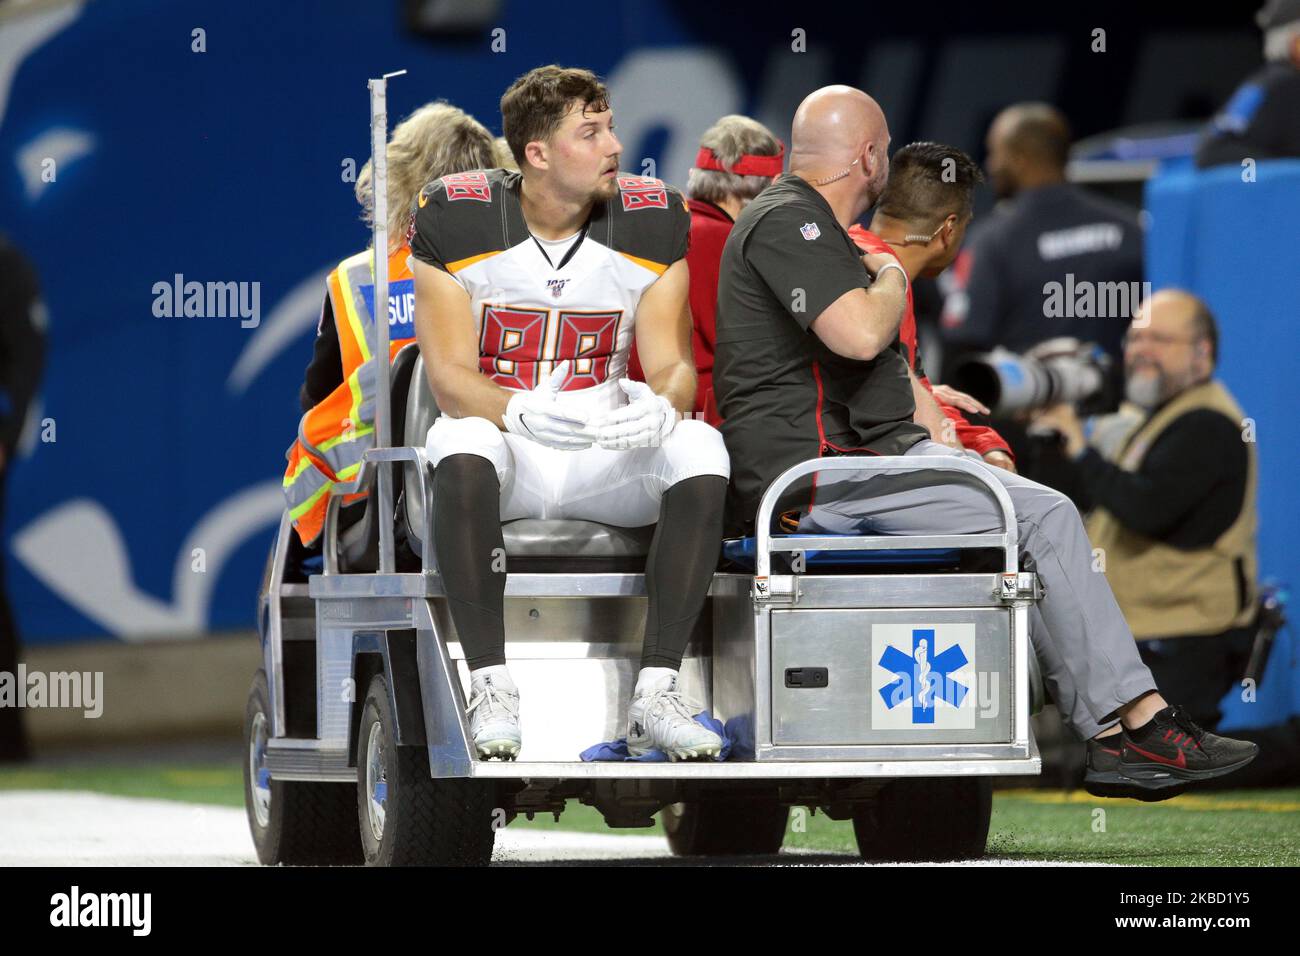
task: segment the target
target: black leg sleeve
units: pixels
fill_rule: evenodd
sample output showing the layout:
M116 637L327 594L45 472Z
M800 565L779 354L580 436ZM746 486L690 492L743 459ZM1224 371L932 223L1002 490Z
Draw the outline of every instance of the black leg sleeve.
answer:
M435 470L434 535L438 566L448 598L451 616L470 669L505 664L503 606L506 575L504 546L500 520L499 483L492 463L478 455L459 454L444 458Z
M680 667L684 651L700 613L719 558L727 480L719 476L704 475L685 480L669 488L663 495L659 519L647 559L646 576L648 598L647 619L641 667Z

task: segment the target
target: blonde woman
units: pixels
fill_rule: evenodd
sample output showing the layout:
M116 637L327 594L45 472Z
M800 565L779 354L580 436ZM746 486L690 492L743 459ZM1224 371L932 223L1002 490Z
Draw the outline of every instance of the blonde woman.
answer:
M371 407L373 376L366 375L374 329L372 255L369 248L344 260L330 273L313 353L299 396L303 413L296 440L288 451L284 487L289 513L303 545L315 545L322 528L331 485L353 479L365 451L373 445L373 424L362 410ZM408 265L410 228L423 186L445 176L498 165L492 133L471 116L444 101L422 105L394 129L387 148L388 254L389 292L386 312L390 331L390 360L403 346L414 340L412 276ZM368 161L357 178L355 190L364 221L373 228L372 169ZM362 509L346 507L364 498L364 494L346 498L340 526L354 520Z

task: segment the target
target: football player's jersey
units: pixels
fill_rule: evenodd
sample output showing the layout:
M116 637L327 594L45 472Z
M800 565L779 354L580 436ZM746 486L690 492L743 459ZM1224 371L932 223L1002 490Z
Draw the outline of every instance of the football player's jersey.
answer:
M619 173L619 191L611 200L595 204L585 230L553 263L526 227L520 203L521 174L513 171L495 169L448 175L427 185L419 196L411 240L412 256L446 271L467 290L478 335L481 372L503 387L514 390L531 389L544 382L559 362L573 360L559 400L610 409L627 401L616 381L626 373L639 299L647 287L687 252L691 216L679 191L657 179Z

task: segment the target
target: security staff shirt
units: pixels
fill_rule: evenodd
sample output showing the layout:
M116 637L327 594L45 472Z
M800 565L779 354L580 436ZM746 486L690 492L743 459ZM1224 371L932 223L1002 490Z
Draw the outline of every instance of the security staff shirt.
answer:
M836 220L827 201L802 178L785 173L743 210L724 245L719 276L714 383L723 422L721 429L732 460L731 523L749 529L763 493L774 478L791 465L819 456L849 454L898 455L927 436L925 429L913 423L914 404L906 366L896 341L869 362L843 358L827 348L809 328L818 316L845 293L872 283L853 240ZM815 487L802 497L802 506L810 506Z
M955 346L983 351L999 344L1019 354L1048 339L1065 336L1096 343L1117 359L1122 354L1121 339L1141 298L1143 272L1142 237L1136 212L1063 182L1025 191L997 209L989 222L973 234L952 268L956 290L948 296L942 321L943 338Z

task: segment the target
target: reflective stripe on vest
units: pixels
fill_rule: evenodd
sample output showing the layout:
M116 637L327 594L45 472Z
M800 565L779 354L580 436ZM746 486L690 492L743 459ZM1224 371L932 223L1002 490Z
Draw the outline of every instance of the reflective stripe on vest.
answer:
M283 484L289 514L304 544L310 544L320 534L332 485L352 481L359 471L366 451L373 447L377 372L370 347L375 331L372 255L368 251L345 259L327 278L345 380L325 399L308 411L300 420L297 439L287 454L288 461ZM389 257L389 303L386 312L390 327L390 358L413 338L413 279L407 265L409 247L403 246ZM346 496L345 504L365 498L364 492Z

